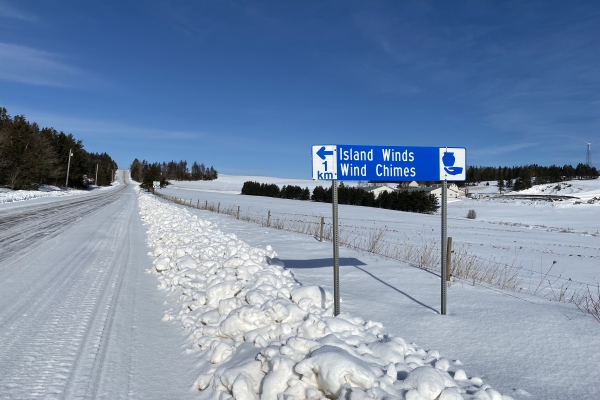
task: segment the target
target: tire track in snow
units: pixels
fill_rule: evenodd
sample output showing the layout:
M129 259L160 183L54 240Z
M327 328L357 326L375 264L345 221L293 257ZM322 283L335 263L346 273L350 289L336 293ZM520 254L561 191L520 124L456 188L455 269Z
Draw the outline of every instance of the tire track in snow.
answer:
M62 281L49 286L45 296L39 296L40 301L35 301L18 310L24 313L15 325L10 326L11 338L0 345L0 363L9 367L12 362L10 356L21 350L21 358L26 363L16 362L18 368L23 369L17 374L7 373L10 389L17 389L23 386L30 388L32 397L58 395L62 398L64 382L71 374L72 360L77 351L89 320L89 312L84 311L91 309L97 294L101 268L88 269L84 274L78 268L82 257L74 257L64 268L76 271ZM90 279L93 271L97 273L96 279ZM0 390L8 395L10 391ZM93 251L102 250L94 247Z
M114 260L113 264L116 269L111 285L112 293L105 293L105 308L107 311L107 315L95 323L101 325L97 337L96 353L94 357L94 361L84 398L97 398L102 384L105 379L105 372L108 366L105 363L107 353L112 344L111 335L116 312L123 286L127 262L129 258L131 248L128 240L124 241L120 240L118 253ZM120 233L114 237L127 237L127 233L131 231L131 220L135 215L131 212L126 225L121 224L120 229ZM121 217L120 221L125 221Z
M63 291L63 287L68 284L69 279L77 270L74 268L63 268L55 270L52 274L44 274L41 279L35 281L22 292L16 302L13 303L0 314L0 331L4 331L6 326L14 324L14 320L19 318L19 310L28 302L32 308L40 308L46 302L45 297L47 292L53 290ZM4 254L6 263L3 265L8 265L9 260L14 265L16 260L11 257L10 250L6 250L1 237L0 238L0 243L2 250L0 253L0 262ZM90 214L86 206L84 209L79 209L80 213L70 212L78 219ZM68 264L73 264L79 255L75 253L69 253L66 262ZM46 207L41 211L46 219L50 220L53 218L47 216L53 212ZM35 225L27 226L23 229L24 240L28 232L35 229ZM62 226L58 225L54 222L58 229L53 236L55 236L68 227L68 225ZM118 195L119 196L102 205L106 206L121 197L122 193L119 190ZM32 215L27 210L21 213L32 218L24 218L27 220L35 217L36 213ZM22 250L22 256L32 249L28 247ZM97 243L94 248L87 251L98 251ZM64 283L60 286L56 286L58 281ZM71 204L61 205L61 209L64 206L71 206ZM37 296L32 296L31 293L37 293ZM12 220L18 220L18 218Z
M104 375L106 355L111 342L111 333L130 249L127 234L133 215L131 201L130 206L116 214L116 221L105 220L97 231L107 230L106 238L69 256L62 267L52 269L52 278L47 280L41 291L31 290L23 296L8 318L0 318L4 338L0 343L0 363L5 371L0 378L0 398L16 398L23 394L22 387L28 387L27 397L61 398L66 397L98 397ZM11 359L16 350L22 350L18 360ZM6 312L0 312L5 317Z
M111 334L119 297L122 288L126 262L130 253L129 242L121 240L130 231L132 212L126 220L122 216L127 211L123 210L119 219L118 233L113 235L115 244L119 248L111 262L111 273L102 288L101 299L97 302L96 307L92 313L92 320L90 324L92 332L88 331L84 343L80 346L82 350L91 346L94 350L87 358L83 358L83 351L79 351L72 375L75 379L70 380L65 392L67 397L96 398L104 377L105 361L110 342Z
M20 318L29 314L22 315L23 309L39 310L41 312L51 312L52 305L48 300L56 293L66 293L73 280L72 276L80 272L75 268L62 267L54 269L52 274L45 274L41 281L34 282L24 291L22 292L17 301L3 311L0 315L0 331L7 333L9 330L14 331L19 331L24 325L28 323L28 319ZM0 360L2 360L3 349L10 350L14 342L19 340L19 336L11 335L8 339L4 339L0 345ZM64 265L69 266L76 265L81 255L72 252L64 262ZM93 252L98 251L99 247L99 243L89 250Z
M0 211L0 258L0 262L24 253L30 249L32 245L36 245L57 235L69 226L96 211L115 201L121 197L127 185L123 185L109 192L80 199L70 199L63 201L40 205L34 205L21 208L16 212L12 210Z

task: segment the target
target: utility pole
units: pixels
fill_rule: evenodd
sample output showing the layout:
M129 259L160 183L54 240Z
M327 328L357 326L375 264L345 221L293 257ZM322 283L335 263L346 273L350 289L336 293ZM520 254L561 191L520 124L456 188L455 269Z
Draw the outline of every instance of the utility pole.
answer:
M95 184L97 187L98 185L97 179L98 173L98 163L96 166Z
M66 188L68 188L68 180L70 168L70 160L73 155L72 150L71 148L69 151L68 167L66 181Z

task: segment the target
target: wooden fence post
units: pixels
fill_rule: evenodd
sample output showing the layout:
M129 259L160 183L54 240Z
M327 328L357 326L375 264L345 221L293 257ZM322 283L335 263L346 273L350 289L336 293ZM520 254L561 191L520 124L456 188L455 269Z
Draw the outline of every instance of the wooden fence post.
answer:
M448 237L447 242L447 247L446 268L446 281L450 281L451 275L451 264L452 244L452 237Z
M205 210L208 210L208 202L206 199L205 204Z
M217 213L220 213L220 203L219 201L218 206Z
M198 198L196 208L199 209L200 208L199 204L199 200Z
M237 213L237 218L239 221L240 210L240 206L238 206Z
M268 213L267 226L268 228L270 225L271 213L269 209Z
M321 217L320 228L320 242L323 242L323 238L324 222L324 216Z

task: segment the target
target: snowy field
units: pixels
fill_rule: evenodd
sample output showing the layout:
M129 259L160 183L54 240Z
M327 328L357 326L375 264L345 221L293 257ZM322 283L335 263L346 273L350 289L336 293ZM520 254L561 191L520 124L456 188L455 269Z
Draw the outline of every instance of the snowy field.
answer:
M575 200L554 203L500 198L462 199L449 204L449 235L454 237L455 248L461 247L483 259L521 266L522 287L516 291L488 288L459 281L453 282L449 290L449 316L439 316L439 276L403 263L364 252L342 249L342 311L362 319L382 322L386 332L426 349L437 349L443 357L462 360L466 371L481 378L503 394L518 398L598 398L600 394L600 371L586 366L599 363L600 325L589 316L584 315L571 303L553 301L555 293L543 281L548 280L556 286L596 285L600 280L600 238L598 234L599 204L575 204ZM192 214L216 224L227 233L232 233L252 246L271 246L300 282L307 285L320 285L331 291L331 243L319 243L311 236L265 228L227 216L188 208ZM330 217L332 205L297 201L248 196L214 191L215 183L186 182L184 190L178 188L182 181L160 193L191 200L194 205L206 202L220 205L221 210L240 207L242 215L266 215L270 211L273 219L308 219L321 216ZM439 239L440 217L341 205L340 210L341 229L361 235L386 226L385 240L390 243L427 245ZM583 198L593 198L599 194L600 181L570 182L581 185L576 195ZM465 217L469 208L477 211L477 219L471 221ZM242 177L237 181L258 180L254 177ZM542 282L545 290L535 291Z
M545 274L559 279L559 285L570 281L579 284L597 284L600 280L600 223L600 202L576 204L577 199L556 202L519 200L505 197L485 197L481 199L461 199L448 202L448 235L453 237L454 247L480 258L482 262L498 263L521 268L520 276L525 279L522 290L533 290ZM439 245L440 215L426 215L371 208L340 205L339 209L341 233L351 242L385 230L379 241L390 248L409 245L421 248ZM159 191L166 195L191 200L194 204L203 203L220 204L220 210L240 208L240 214L266 218L270 210L273 221L302 221L315 224L323 215L327 224L331 223L331 204L239 195L239 191L234 193L213 192L216 182L185 182L185 190L178 189L182 181ZM573 186L578 185L584 189L578 192L578 196L589 198L600 196L600 180L567 182ZM237 181L240 188L243 180L256 180L261 177L226 177L231 181ZM478 217L474 220L465 218L469 210L475 210Z

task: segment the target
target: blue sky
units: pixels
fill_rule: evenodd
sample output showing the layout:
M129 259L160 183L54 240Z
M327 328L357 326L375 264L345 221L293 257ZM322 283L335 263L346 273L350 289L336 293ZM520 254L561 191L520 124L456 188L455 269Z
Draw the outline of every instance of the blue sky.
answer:
M310 146L314 144L345 144L467 147L469 165L575 164L585 161L586 142L592 142L593 161L600 159L600 89L600 1L263 1L90 1L0 0L0 103L11 115L24 114L29 120L70 133L83 141L87 151L107 152L125 169L136 158L152 161L195 160L213 166L221 173L311 178Z

